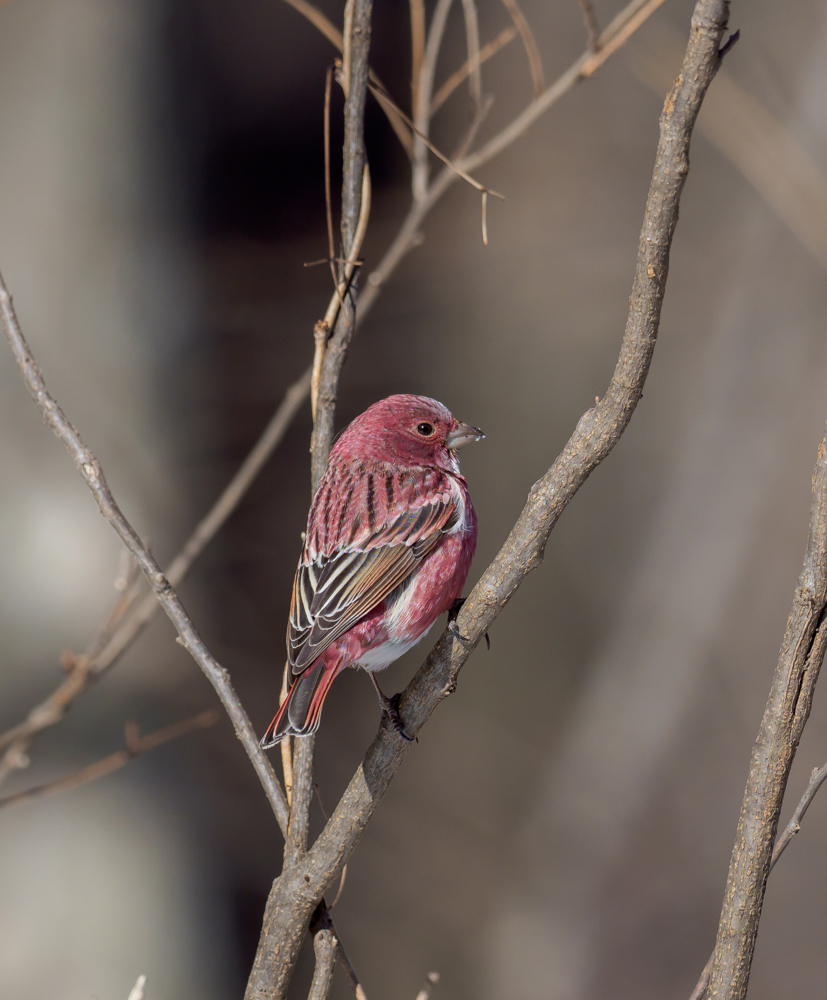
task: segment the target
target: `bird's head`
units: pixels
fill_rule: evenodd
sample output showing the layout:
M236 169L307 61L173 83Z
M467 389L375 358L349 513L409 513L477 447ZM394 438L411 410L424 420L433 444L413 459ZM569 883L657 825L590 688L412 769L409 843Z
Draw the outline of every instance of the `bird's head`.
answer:
M418 467L437 467L454 472L458 471L457 450L466 444L482 439L485 435L477 428L457 420L445 406L433 399L421 396L402 394L388 397L372 405L352 422L337 440L330 458L355 459L371 459L382 463Z

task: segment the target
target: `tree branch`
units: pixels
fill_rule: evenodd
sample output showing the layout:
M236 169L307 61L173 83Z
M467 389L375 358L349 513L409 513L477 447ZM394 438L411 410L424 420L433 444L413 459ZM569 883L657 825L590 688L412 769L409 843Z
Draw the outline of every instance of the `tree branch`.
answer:
M307 1000L326 1000L330 990L338 949L338 941L331 924L327 917L327 910L321 906L319 915L311 924L315 961L315 967L310 989Z
M660 124L660 140L641 233L629 314L617 364L605 397L583 415L567 445L544 477L532 487L526 507L499 553L462 608L457 623L468 643L461 643L447 630L402 695L399 708L407 733L415 735L442 700L454 690L461 667L526 576L541 563L548 536L566 506L590 474L619 441L640 398L656 340L668 268L671 241L677 221L680 196L688 170L688 152L692 130L705 93L719 65L718 46L727 21L728 6L724 0L698 0L682 69L664 106ZM257 963L270 968L269 978L260 972L256 989L248 989L247 1000L283 998L286 981L282 968L294 952L298 935L329 885L337 878L410 747L385 721L322 833L307 855L275 882L268 901Z
M100 464L48 391L45 382L19 326L7 288L0 275L0 313L6 335L25 383L47 423L66 448L95 499L103 516L109 522L144 574L152 591L177 630L180 641L201 668L216 690L251 761L282 830L287 830L288 813L286 799L273 769L261 750L247 715L232 686L228 673L211 655L195 629L168 579L121 511L106 482Z
M710 976L709 995L717 1000L742 1000L746 995L753 952L772 858L777 826L788 776L810 709L813 692L827 645L827 487L827 434L825 430L813 476L813 490L807 548L763 718L753 750L729 871Z
M133 723L126 723L126 748L78 771L62 778L0 798L0 809L17 804L55 792L72 789L112 773L139 756L169 741L197 730L210 727L218 721L218 714L214 711L207 711L189 719L184 720L140 737L137 726Z

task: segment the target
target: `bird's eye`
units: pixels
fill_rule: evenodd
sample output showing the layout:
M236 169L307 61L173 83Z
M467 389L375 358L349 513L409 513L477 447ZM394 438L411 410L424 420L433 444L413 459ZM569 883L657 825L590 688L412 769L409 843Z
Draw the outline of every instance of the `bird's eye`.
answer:
M422 422L417 425L416 429L417 433L424 437L430 437L434 432L434 426L428 422Z

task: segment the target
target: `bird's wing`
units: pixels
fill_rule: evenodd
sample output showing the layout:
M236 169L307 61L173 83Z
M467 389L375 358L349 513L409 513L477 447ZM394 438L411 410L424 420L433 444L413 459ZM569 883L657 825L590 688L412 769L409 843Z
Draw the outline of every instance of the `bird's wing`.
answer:
M306 546L295 577L287 635L288 657L294 674L300 673L318 659L326 649L405 581L431 551L443 535L456 525L459 512L455 499L442 493L438 498L406 510L382 525L356 547L342 546L329 553L310 558Z

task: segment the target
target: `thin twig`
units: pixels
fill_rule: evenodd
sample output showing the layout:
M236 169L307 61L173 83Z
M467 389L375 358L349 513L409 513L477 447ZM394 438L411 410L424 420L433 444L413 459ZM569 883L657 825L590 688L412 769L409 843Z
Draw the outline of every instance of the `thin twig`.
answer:
M341 53L343 52L343 36L341 31L320 11L306 0L284 0L292 7L306 18ZM412 144L411 137L404 124L382 98L379 102L389 122L407 155L412 157ZM371 69L370 74L371 80L385 91L386 89L376 74Z
M415 104L419 90L419 81L424 57L425 43L425 9L423 0L409 0L411 25L412 70L411 79L413 116L416 117Z
M471 67L467 61L447 79L435 94L431 103L431 117L444 104L457 87L461 85L469 74ZM515 26L507 26L495 38L480 49L479 56L480 66L519 35Z
M525 508L496 558L487 568L458 615L457 626L468 641L461 643L447 629L400 698L399 709L407 733L415 736L442 700L454 692L461 667L531 570L540 565L551 529L580 487L620 440L640 399L655 346L681 192L688 170L688 151L693 128L702 100L719 64L719 42L725 27L727 10L723 0L697 0L683 67L663 108L657 154L640 239L629 313L616 368L604 397L582 416L562 453L531 490ZM248 989L248 1000L263 994L265 982L271 996L282 996L310 914L347 861L412 744L402 740L385 721L319 838L303 858L275 882L269 896L257 960L261 993Z
M512 19L522 39L529 65L530 72L535 91L538 97L542 94L545 88L544 76L541 56L531 29L516 0L503 0L503 3Z
M218 721L218 713L211 710L163 728L142 737L137 734L137 726L127 724L126 748L111 755L70 775L0 798L0 809L34 799L55 792L73 789L107 775L119 769L137 757L165 743L194 731L212 726Z
M197 632L168 579L121 511L107 484L99 461L87 447L47 389L45 382L19 326L7 288L0 275L0 311L5 332L24 381L47 423L66 448L96 501L102 514L137 561L153 592L177 630L181 643L196 661L215 688L254 767L280 826L286 831L288 818L287 803L275 772L260 748L252 726L226 672L210 653Z
M472 116L476 114L482 102L481 64L480 53L478 19L475 0L462 0L467 42L467 61L470 68L469 77L469 91L472 108Z
M136 608L126 615L103 649L92 656L72 657L68 675L54 691L30 711L26 719L0 735L0 750L10 748L0 765L0 781L7 762L5 758L25 754L34 736L63 719L74 701L102 676L117 660L159 611L159 603L150 593ZM288 389L283 400L253 448L209 512L202 520L167 570L166 576L173 588L181 582L197 558L235 509L279 443L308 394L311 374L309 368L301 378ZM107 632L109 618L99 634ZM97 639L90 644L90 648L97 646Z
M415 128L413 143L412 188L414 200L420 200L426 196L428 183L428 168L427 147L421 137L429 135L432 112L431 99L437 60L441 47L448 15L453 0L438 0L431 22L417 86L414 92L412 115Z
M584 25L587 33L587 44L590 51L596 53L600 47L600 32L599 23L593 6L590 0L578 0L582 11Z
M361 985L354 967L340 939L337 934L338 950L339 958L345 975L353 990L356 1000L367 1000L364 989Z
M415 133L435 155L461 178L483 194L488 194L502 200L506 200L505 196L491 189L487 188L468 174L452 160L446 156L423 134L418 131L411 120L397 107L399 113ZM376 89L372 84L368 85L372 93L376 93Z

